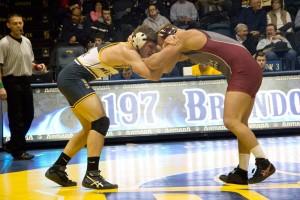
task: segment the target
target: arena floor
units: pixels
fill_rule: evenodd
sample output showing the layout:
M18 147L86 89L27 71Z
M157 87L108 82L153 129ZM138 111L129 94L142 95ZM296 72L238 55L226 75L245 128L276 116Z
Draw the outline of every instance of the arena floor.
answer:
M281 137L259 138L261 144L277 169L276 173L261 183L247 186L223 184L218 178L220 174L227 173L238 164L237 143L234 139L219 140L187 141L156 143L129 144L105 146L101 158L100 166L104 177L109 181L119 185L119 189L102 191L83 188L81 183L86 167L86 149L81 150L72 160L67 170L70 179L77 181L78 186L63 188L45 178L44 174L49 166L53 163L60 154L63 149L48 149L29 151L37 156L32 161L15 161L6 153L0 151L0 200L63 200L67 199L108 200L233 200L249 199L254 200L292 200L299 199L300 193L300 134L295 136ZM254 167L254 157L250 158L249 177L253 176L251 172Z

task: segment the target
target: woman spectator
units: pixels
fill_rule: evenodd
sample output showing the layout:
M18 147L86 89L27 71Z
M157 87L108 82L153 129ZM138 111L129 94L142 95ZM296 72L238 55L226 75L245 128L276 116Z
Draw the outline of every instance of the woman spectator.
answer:
M94 11L93 9L90 13L90 17L93 22L99 19L102 15L102 5L101 1L96 1L94 5Z
M290 13L285 10L284 11L283 1L281 0L271 0L271 4L272 8L267 14L267 23L276 25L278 29L279 29L291 21L292 23ZM290 28L286 31L288 32L292 32L292 28Z

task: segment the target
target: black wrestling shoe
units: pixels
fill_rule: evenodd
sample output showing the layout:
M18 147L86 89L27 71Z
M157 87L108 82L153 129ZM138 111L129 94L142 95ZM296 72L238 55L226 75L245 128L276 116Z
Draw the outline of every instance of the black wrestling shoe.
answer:
M26 152L25 152L21 154L14 154L12 155L15 161L20 160L30 160L34 158L35 156Z
M77 185L77 183L69 179L67 173L65 172L66 168L65 166L53 165L53 166L49 168L45 174L46 177L52 181L64 187L75 186Z
M116 184L112 184L106 181L100 174L101 171L100 170L97 170L93 171L87 171L87 172L82 182L82 186L87 188L96 189L114 189L118 188L118 185Z
M218 178L221 180L226 183L234 184L247 185L248 185L248 172L238 167L236 168L227 175L222 175Z
M253 184L261 182L273 174L276 170L272 163L267 159L263 158L256 158L256 164L255 162L256 168L256 170L252 178L251 177L248 181L249 184Z

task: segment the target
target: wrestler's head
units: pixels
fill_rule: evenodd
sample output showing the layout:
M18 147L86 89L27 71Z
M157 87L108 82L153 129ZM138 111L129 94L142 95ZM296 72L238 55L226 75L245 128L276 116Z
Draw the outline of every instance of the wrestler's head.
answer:
M158 32L157 37L157 44L160 46L162 46L165 39L170 35L174 35L177 31L178 28L175 26L171 24L165 24L167 25L163 25Z
M152 29L148 26L144 25L142 25L135 29L131 37L132 46L133 45L141 56L143 58L149 57L150 56L154 53L158 52L156 40L157 38L157 33Z

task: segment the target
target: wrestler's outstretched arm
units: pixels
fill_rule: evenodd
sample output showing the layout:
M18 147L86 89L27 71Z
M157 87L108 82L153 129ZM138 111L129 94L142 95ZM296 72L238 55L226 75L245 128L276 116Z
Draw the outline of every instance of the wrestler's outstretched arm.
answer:
M140 55L134 50L127 50L123 52L124 59L127 65L138 75L144 78L155 81L161 80L160 79L163 73L164 68L157 69L155 70L149 69L143 61Z
M169 70L179 61L187 59L187 58L181 53L186 52L193 50L198 50L202 48L205 44L207 40L207 37L201 32L197 30L191 30L177 32L176 35L179 41L179 44L174 46L175 45L168 45L164 47L161 51L152 55L148 58L144 59L144 61L146 64L148 68L153 69L166 68Z

